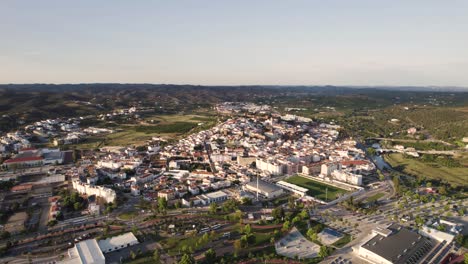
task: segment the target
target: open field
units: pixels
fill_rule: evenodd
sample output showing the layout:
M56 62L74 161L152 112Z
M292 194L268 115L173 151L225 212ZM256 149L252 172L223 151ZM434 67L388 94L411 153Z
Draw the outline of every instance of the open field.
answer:
M347 193L347 191L327 184L316 181L300 176L296 175L296 176L289 177L286 181L308 189L308 194L312 196L325 201L326 200L330 201L334 200L344 193Z
M148 140L155 136L170 139L177 139L188 134L194 133L203 130L208 129L217 124L217 117L209 114L210 113L203 113L199 114L194 114L186 115L182 114L172 115L155 115L147 117L139 124L121 124L116 127L112 127L116 132L109 134L92 136L80 143L68 146L71 148L75 147L92 149L104 146L136 146L144 144Z
M441 180L445 180L456 186L461 186L466 184L466 177L468 174L468 167L457 167L449 168L436 163L427 163L416 159L410 158L405 158L403 154L397 153L393 153L385 155L385 160L394 168L400 170L404 173L409 174L413 176L420 177L424 177L428 179Z
M28 217L27 213L25 212L20 212L13 214L8 220L8 221L5 225L5 226L4 230L14 234L22 231L26 229L25 228L24 224L26 221Z
M131 220L137 217L138 216L138 212L134 211L128 211L130 212L126 212L119 215L118 218L125 220Z

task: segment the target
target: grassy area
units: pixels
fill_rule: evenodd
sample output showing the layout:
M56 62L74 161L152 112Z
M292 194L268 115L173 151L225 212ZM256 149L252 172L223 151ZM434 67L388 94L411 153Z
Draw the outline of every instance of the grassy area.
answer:
M372 202L376 201L381 198L386 194L383 193L378 193L366 199L366 202Z
M168 139L176 139L191 133L193 133L208 129L217 124L217 117L209 114L210 113L202 113L198 115L186 115L182 114L174 115L156 115L145 117L143 121L138 124L119 124L111 128L117 131L111 134L91 136L84 141L78 144L67 146L71 148L75 147L85 149L92 149L104 146L115 146L142 145L153 136L162 137Z
M350 242L351 242L352 239L351 235L347 234L344 234L344 236L334 243L332 245L338 248L341 248Z
M173 237L165 239L161 243L170 255L174 255L178 254L186 249L190 249L195 250L202 248L208 243L214 239L218 238L221 234L216 234L212 237L211 235L207 240L202 239L202 235L194 236L189 236L181 238L179 237Z
M174 122L176 123L151 125L146 125L138 126L134 127L135 132L139 132L147 134L158 134L179 133L186 133L198 125L196 123L188 122Z
M308 194L319 199L324 200L330 201L334 200L344 193L347 193L347 191L327 184L316 181L301 176L295 175L285 180L288 182L309 189Z
M466 184L467 167L456 167L452 168L446 167L436 163L428 163L412 158L405 158L403 154L397 153L393 153L385 155L385 159L392 167L405 173L413 176L420 177L424 177L428 179L441 180L445 180L449 182L455 186L461 186Z
M131 220L133 218L137 217L137 215L138 215L136 211L129 211L131 212L126 212L119 215L118 218L119 218L123 220Z

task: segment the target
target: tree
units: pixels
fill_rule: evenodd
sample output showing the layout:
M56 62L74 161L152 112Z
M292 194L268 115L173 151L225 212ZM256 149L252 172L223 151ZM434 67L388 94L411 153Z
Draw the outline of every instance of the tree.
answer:
M286 231L290 229L290 222L289 221L285 221L283 224L282 230L285 231Z
M82 206L83 205L79 202L75 202L73 206L74 210L77 211L81 210Z
M295 224L301 221L301 217L299 216L297 216L292 219L292 224Z
M168 204L166 198L163 197L158 199L158 208L160 212L165 212L167 210Z
M440 195L447 195L447 188L443 185L438 189L440 190L438 190Z
M234 241L234 246L233 244L235 251L236 254L242 247L242 243L240 239Z
M153 256L153 260L155 264L160 264L161 262L161 257L158 249L156 248L154 251Z
M276 219L282 219L284 216L284 211L282 207L279 207L272 210L272 216Z
M130 257L132 260L136 259L136 254L132 249L130 252Z
M316 241L318 237L317 238L317 233L311 228L309 228L307 232L307 235L311 240Z
M465 211L462 207L461 210L460 208L458 212L459 216L464 216L465 212Z
M138 230L137 226L133 226L131 229L133 234L136 235L137 235L139 228Z
M211 264L216 262L216 252L211 248L207 250L204 255L205 255L205 262Z
M244 248L248 246L248 240L247 235L242 235L244 236L241 236L240 240L240 244L241 248Z
M196 262L192 255L190 254L185 253L182 257L181 260L177 263L180 264L195 264Z
M294 196L293 198L292 196L288 198L288 207L293 210L295 209L295 201Z
M242 204L245 205L252 205L252 199L247 197L243 197L245 198L242 198Z
M244 229L244 233L248 235L251 234L251 228L250 224L246 224L248 225L245 225Z
M211 214L215 214L217 210L217 208L218 208L216 203L211 203L209 207L209 211Z
M275 238L273 235L270 239L270 243L273 244L275 243Z
M58 222L56 221L58 220L51 220L46 224L50 227L55 226Z
M301 218L302 219L307 219L309 215L306 209L303 209L299 215Z
M370 147L366 149L368 154L371 156L375 156L376 154L376 150L374 148Z
M319 251L318 256L321 258L326 258L329 254L329 250L327 246L321 246Z

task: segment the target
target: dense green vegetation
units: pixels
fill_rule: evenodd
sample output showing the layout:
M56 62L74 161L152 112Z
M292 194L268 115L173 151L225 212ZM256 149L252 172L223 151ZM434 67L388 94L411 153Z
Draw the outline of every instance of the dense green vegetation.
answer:
M312 196L325 201L325 200L329 201L334 200L340 196L347 192L347 191L327 184L316 181L301 176L296 175L286 179L287 182L309 189L308 194Z

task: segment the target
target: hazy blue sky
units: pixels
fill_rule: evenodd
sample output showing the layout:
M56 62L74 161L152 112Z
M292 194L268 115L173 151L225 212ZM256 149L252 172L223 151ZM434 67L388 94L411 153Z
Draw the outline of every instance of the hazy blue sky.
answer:
M82 0L77 1L51 0L0 0L0 83L32 83L37 82L58 83L101 82L220 84L294 84L375 85L449 85L468 86L468 1L394 0L342 0L266 1L245 0L182 1Z

